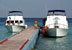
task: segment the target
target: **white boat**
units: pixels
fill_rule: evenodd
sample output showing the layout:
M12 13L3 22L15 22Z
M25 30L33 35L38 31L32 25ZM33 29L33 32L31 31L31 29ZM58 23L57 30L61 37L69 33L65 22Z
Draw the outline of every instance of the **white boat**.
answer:
M23 18L23 12L21 11L10 11L7 18L6 23L7 24L5 24L7 29L9 30L7 31L14 32L19 32L26 28L27 28L27 24L26 26L24 19Z
M67 35L68 29L68 23L66 19L66 15L65 10L49 10L48 13L47 18L45 23L45 27L49 27L46 29L45 29L48 36L55 37L62 37Z

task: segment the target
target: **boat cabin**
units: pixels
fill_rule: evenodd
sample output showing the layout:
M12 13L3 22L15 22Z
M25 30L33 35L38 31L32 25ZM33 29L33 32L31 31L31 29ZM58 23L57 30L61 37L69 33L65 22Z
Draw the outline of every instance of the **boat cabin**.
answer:
M49 10L47 16L46 22L45 23L45 27L47 24L49 28L67 28L67 23L65 10Z
M6 25L23 25L24 24L23 13L22 11L10 11L7 18L6 23Z

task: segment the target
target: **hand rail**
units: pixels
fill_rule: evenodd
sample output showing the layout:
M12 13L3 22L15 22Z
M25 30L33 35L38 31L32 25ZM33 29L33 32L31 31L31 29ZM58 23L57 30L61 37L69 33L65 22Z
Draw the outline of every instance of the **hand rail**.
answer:
M59 23L58 24L57 22L58 26L63 25L64 29L66 25L67 27L67 25ZM55 23L51 23L53 24L49 24L48 26L53 25L55 26Z

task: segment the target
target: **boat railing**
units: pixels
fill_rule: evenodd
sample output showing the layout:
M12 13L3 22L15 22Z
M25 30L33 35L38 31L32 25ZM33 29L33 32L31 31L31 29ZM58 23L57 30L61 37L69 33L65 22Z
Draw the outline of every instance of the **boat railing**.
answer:
M51 25L58 26L62 25L64 28L67 28L68 26L64 24L58 23L57 24L53 23L48 25L50 28Z

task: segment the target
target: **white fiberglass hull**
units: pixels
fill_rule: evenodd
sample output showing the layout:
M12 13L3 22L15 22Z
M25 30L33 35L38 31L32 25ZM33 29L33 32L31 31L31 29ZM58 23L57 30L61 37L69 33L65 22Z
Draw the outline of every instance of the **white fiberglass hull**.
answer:
M26 27L22 26L17 26L13 25L11 26L6 26L6 28L7 28L9 32L20 32Z
M67 35L67 33L68 29L58 28L51 28L46 30L48 35L48 36L55 37L62 37Z

